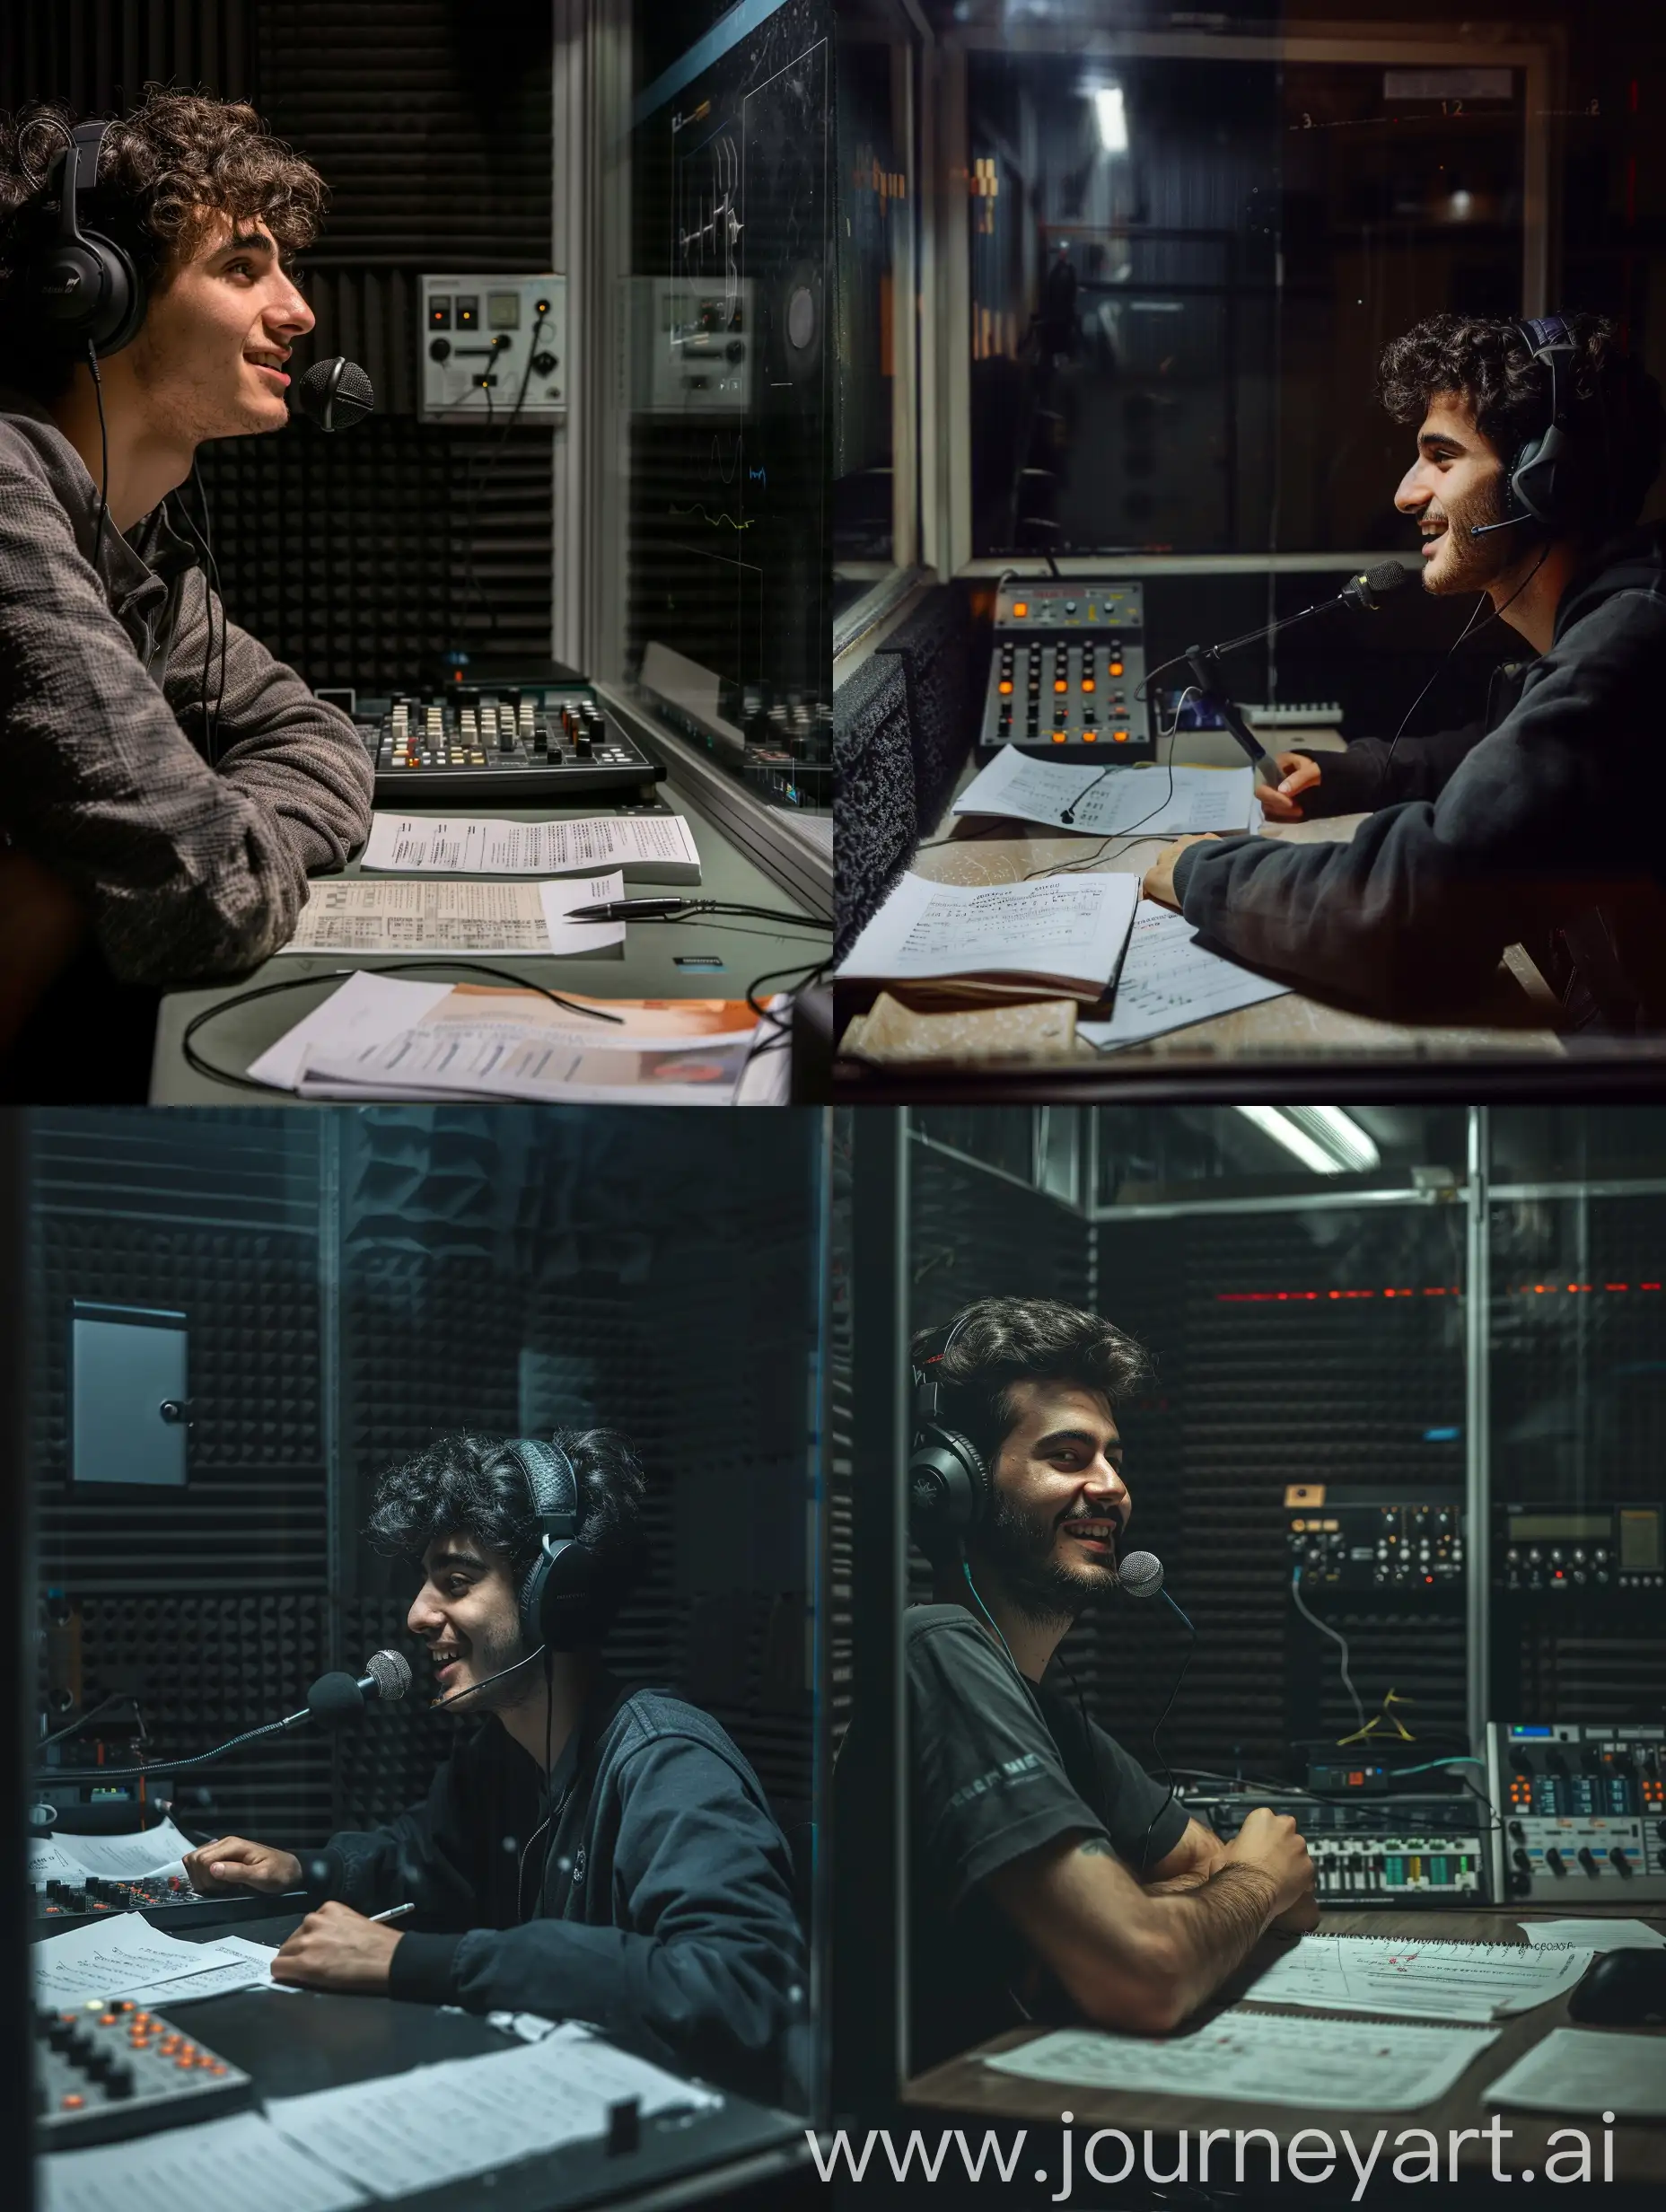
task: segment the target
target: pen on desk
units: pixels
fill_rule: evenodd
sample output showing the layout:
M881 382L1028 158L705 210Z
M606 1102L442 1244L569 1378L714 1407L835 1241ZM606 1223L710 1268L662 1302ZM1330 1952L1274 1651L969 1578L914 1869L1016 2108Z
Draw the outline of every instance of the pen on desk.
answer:
M403 1916L415 1909L415 1902L406 1902L368 1917L372 1921L385 1922Z
M668 917L684 912L703 910L715 902L694 901L670 896L647 896L604 901L569 910L564 918L574 922L592 922Z

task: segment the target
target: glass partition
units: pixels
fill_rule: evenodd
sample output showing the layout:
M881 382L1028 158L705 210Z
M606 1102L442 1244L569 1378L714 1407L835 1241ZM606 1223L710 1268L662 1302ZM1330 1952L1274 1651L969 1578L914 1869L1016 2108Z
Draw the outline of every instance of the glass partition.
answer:
M627 153L615 180L629 196L628 244L618 303L619 442L614 492L623 506L623 649L627 677L652 712L767 803L796 812L824 812L831 803L829 537L830 231L833 180L831 13L825 0L787 0L769 11L655 10L637 32Z

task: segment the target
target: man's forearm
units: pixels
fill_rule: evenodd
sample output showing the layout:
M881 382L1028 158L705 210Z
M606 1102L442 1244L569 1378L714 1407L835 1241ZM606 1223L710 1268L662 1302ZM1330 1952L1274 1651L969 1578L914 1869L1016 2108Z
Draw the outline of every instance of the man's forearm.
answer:
M1272 1917L1277 1901L1277 1889L1271 1876L1252 1866L1236 1862L1220 1867L1199 1885L1183 1894L1153 1897L1153 1910L1161 1913L1162 1935L1172 1946L1171 1973L1179 2008L1176 2019L1184 2019L1203 2002L1247 1959Z

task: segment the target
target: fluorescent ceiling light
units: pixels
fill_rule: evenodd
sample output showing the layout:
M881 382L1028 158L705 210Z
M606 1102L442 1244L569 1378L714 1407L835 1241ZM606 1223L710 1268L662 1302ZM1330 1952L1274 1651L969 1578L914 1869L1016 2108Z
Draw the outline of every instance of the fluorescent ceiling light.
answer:
M1327 1106L1242 1106L1235 1110L1315 1173L1369 1172L1381 1165L1379 1150L1365 1130L1341 1109Z
M1103 151L1109 154L1125 154L1128 149L1128 138L1123 90L1119 84L1112 84L1095 91L1092 94Z

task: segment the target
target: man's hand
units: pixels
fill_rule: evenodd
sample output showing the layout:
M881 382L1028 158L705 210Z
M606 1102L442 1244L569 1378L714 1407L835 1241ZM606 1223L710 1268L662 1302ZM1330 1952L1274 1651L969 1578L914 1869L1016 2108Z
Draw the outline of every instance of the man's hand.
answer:
M1177 838L1162 850L1143 878L1142 888L1144 896L1175 910L1180 908L1173 880L1175 865L1180 854L1188 847L1203 841L1220 841L1213 833L1200 833Z
M276 1892L301 1887L302 1869L298 1858L293 1854L234 1836L215 1840L183 1855L183 1865L193 1889L205 1894L223 1894L242 1887L262 1892Z
M1297 1936L1311 1931L1318 1927L1321 1915L1321 1909L1316 1895L1311 1892L1268 1923L1268 1932Z
M273 1980L351 1994L386 1994L391 1954L401 1939L401 1932L388 1924L372 1921L338 1901L329 1901L306 1917L272 1960Z
M1276 1888L1272 1920L1288 1913L1316 1890L1316 1874L1304 1840L1298 1831L1293 1818L1260 1807L1251 1810L1227 1851L1227 1863L1249 1866L1270 1878Z
M1276 783L1258 782L1255 787L1266 820L1276 821L1296 821L1306 819L1300 794L1316 787L1321 780L1321 763L1306 754L1286 751L1272 757L1281 779Z

